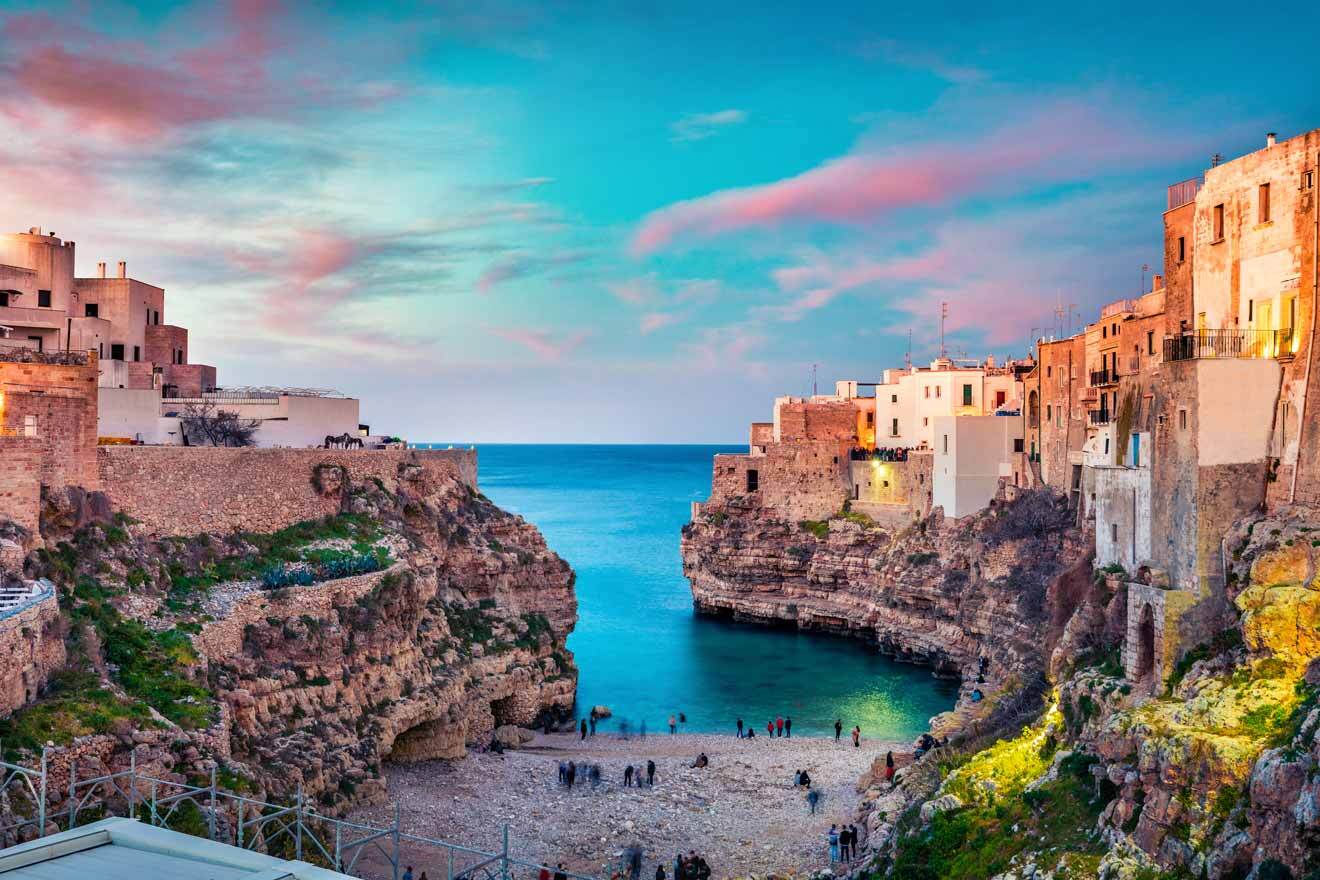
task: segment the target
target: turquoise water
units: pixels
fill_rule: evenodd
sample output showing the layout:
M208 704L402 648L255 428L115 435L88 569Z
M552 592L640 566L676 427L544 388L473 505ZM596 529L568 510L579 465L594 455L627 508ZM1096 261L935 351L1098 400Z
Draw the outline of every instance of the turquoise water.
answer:
M732 732L737 716L763 730L766 720L782 712L792 718L795 734L830 734L836 716L849 728L857 722L866 737L908 739L926 730L927 718L951 706L956 692L949 684L933 679L928 670L888 661L860 641L711 620L695 616L679 556L680 529L690 517L690 502L708 496L713 454L742 448L703 446L563 446L479 445L481 490L501 507L520 514L540 528L552 549L568 560L577 573L580 620L569 642L581 670L578 710L605 703L615 712L606 729L626 718L635 731L644 721L649 732L661 732L671 713L684 712L691 732Z

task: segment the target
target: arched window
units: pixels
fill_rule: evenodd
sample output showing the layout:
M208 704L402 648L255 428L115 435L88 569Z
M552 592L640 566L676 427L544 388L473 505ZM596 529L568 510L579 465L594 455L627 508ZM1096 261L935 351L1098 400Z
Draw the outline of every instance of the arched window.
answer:
M1028 408L1029 420L1032 422L1039 422L1039 399L1037 390L1031 390L1028 401Z

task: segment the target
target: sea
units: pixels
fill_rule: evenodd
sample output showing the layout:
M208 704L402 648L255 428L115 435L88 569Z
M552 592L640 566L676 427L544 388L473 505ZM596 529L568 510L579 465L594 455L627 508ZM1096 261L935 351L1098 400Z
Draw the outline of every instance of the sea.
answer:
M716 453L745 451L745 447L698 445L477 445L480 489L499 506L524 517L540 529L548 542L576 570L580 620L567 642L580 668L578 714L585 715L595 704L609 707L613 714L600 729L664 732L670 715L685 716L684 732L733 734L738 717L764 735L766 721L781 715L792 718L793 734L832 735L836 718L848 729L859 724L864 737L903 741L925 732L930 717L953 706L957 686L933 677L928 669L891 661L861 640L710 619L694 613L688 582L682 575L679 548L680 530L690 517L690 502L705 499L710 491L712 458Z

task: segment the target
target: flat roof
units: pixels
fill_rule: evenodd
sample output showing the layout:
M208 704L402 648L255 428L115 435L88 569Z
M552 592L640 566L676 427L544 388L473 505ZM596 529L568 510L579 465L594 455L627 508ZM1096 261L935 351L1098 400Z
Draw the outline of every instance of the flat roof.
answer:
M131 819L115 817L0 850L0 875L6 880L146 880L348 880L349 876L299 861L291 861L146 824Z

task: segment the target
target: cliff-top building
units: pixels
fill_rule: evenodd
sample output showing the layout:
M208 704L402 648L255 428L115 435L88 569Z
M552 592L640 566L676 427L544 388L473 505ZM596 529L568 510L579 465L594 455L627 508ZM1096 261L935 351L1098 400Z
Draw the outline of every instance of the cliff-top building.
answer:
M190 362L188 329L167 322L165 289L130 277L122 260L112 276L103 261L91 278L75 275L75 244L35 227L24 233L0 234L0 350L28 350L36 353L93 352L98 375L97 435L107 441L174 445L185 442L178 417L196 407L223 408L258 422L257 445L305 447L322 444L327 437L361 437L358 400L337 395L275 389L227 391L218 388L216 367Z

